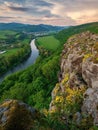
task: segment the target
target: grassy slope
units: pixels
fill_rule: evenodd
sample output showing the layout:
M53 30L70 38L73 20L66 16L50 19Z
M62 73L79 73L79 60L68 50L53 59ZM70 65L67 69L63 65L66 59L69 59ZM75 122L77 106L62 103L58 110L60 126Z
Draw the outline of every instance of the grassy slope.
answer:
M59 63L60 54L62 50L63 46L63 42L64 44L68 38L75 33L78 33L82 31L91 30L94 32L97 32L98 30L98 23L94 23L94 24L83 25L75 27L72 27L68 29L64 30L59 33L58 33L56 37L60 40L60 43L58 48L56 52L55 49L55 47L58 47L53 45L54 46L54 53L52 53L52 55L46 58L40 57L35 64L28 69L25 70L19 73L17 73L5 79L5 80L0 86L0 100L3 100L7 98L12 98L22 100L25 102L29 103L31 105L35 106L35 107L40 109L49 105L49 101L51 100L50 94L51 96L51 92L57 81L57 72L58 74L60 64ZM49 43L49 36L48 38L48 45ZM44 47L46 47L47 49L47 47L46 43ZM46 99L48 100L43 100ZM48 49L50 49L49 47Z
M46 37L41 37L37 39L37 45L45 48L46 49L53 51L55 51L60 45L59 39L58 41L54 36L44 36Z
M89 31L93 32L94 33L98 33L98 22L94 22L96 23L82 24L84 25L74 26L67 29L63 29L65 30L59 32L56 37L60 42L64 44L69 37L75 34L77 34L88 30Z
M2 55L2 56L6 56L15 54L19 49L17 48L13 48L15 49L10 49L3 54Z

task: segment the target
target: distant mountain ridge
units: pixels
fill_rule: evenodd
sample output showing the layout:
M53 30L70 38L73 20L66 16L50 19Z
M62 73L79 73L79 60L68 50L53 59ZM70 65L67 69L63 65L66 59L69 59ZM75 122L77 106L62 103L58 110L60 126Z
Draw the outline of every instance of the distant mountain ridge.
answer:
M0 23L0 30L13 30L18 31L33 32L40 32L47 31L45 32L52 31L59 31L67 27L68 26L63 27L65 26L55 26L42 24L36 25L25 24L17 23Z

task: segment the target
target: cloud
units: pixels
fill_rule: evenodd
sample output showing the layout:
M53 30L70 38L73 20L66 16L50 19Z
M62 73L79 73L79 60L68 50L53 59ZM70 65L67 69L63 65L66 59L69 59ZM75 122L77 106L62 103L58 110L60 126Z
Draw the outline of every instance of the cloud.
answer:
M52 14L57 14L63 18L67 16L68 18L69 16L70 20L69 24L73 22L71 21L77 21L75 22L73 23L80 24L88 22L98 21L98 17L97 18L96 15L97 13L97 17L98 15L98 0L81 0L83 1L79 0L65 0L67 1L61 0L48 0L50 1L55 5L53 9L51 10Z
M4 2L4 4L6 7L7 8L13 11L21 11L25 12L29 10L29 8L28 7L24 7L22 6L24 5L15 3L9 2Z
M98 0L77 0L0 0L0 15L2 20L3 22L3 18L7 20L4 20L4 21L9 22L9 21L12 22L12 21L16 22L20 22L34 24L38 24L42 23L58 25L74 25L89 22L98 21Z
M31 0L31 3L34 5L43 7L44 6L52 7L54 5L52 3L44 1L45 0L32 0L34 1Z
M21 7L9 7L9 9L16 11L21 11L26 12L30 9L29 8Z
M48 7L53 5L51 4L48 5L48 3L40 0L39 1L35 1L34 3L34 1L30 3L27 2L25 5L21 3L20 5L20 3L16 3L5 1L2 7L5 7L1 9L5 9L4 8L10 12L14 11L12 12L16 13L16 16L19 12L22 13L23 11L25 16L27 14L33 16L31 15L38 17L42 16L41 17L48 15L46 16L52 16L50 9L50 7ZM37 7L36 5L37 3Z
M5 19L14 18L12 17L6 17L0 16L0 19Z

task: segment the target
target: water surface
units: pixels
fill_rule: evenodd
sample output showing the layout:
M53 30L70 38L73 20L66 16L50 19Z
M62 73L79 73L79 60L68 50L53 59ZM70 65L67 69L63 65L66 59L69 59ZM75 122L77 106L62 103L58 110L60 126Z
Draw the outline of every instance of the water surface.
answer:
M33 64L34 64L34 63L36 60L39 54L39 50L37 48L35 44L35 39L33 39L30 44L31 48L31 53L27 60L18 65L4 74L1 78L0 76L0 82L2 82L5 77L18 71L26 69L27 67Z

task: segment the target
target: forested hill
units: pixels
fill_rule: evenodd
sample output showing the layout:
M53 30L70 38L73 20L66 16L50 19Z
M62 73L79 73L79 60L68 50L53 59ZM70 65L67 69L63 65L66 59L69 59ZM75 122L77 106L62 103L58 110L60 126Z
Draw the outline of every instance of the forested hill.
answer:
M32 32L40 32L47 31L45 32L50 31L59 31L65 28L65 27L56 26L48 25L41 24L37 25L21 24L22 23L0 23L0 30L10 30L19 31Z
M41 37L36 40L36 45L38 46L40 53L39 57L34 64L25 70L16 73L10 76L6 77L4 81L0 85L0 102L4 102L0 106L0 130L98 130L98 70L98 23L87 24L73 27L71 27L58 33L56 36L47 36ZM20 100L34 107L32 108L25 104L19 101ZM38 111L34 110L37 109Z
M93 22L95 23L89 23L77 26L73 26L68 28L69 29L65 29L59 32L56 37L57 37L57 40L58 38L61 42L62 43L64 44L67 39L72 35L80 33L85 31L89 31L88 30L93 33L98 33L98 22Z

